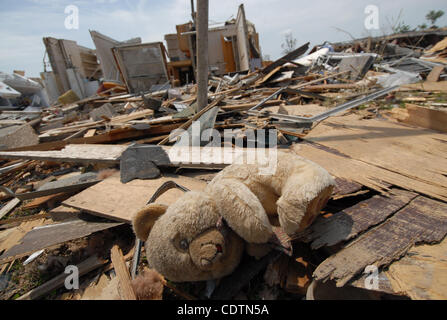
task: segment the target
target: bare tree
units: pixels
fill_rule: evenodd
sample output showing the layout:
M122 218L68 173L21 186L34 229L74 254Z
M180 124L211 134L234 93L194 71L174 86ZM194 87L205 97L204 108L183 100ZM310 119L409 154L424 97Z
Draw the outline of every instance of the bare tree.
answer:
M292 32L289 32L285 34L285 40L283 44L281 46L283 50L283 54L287 54L293 51L296 47L297 39L293 38L293 36Z

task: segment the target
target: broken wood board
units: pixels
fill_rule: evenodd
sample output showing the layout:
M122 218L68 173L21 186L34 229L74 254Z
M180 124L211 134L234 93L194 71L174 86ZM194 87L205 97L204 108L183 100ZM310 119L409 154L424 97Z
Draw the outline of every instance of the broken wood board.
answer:
M41 219L30 221L23 222L17 227L13 228L13 231L8 231L8 236L4 238L3 239L0 243L0 252L2 252L6 250L8 250L14 246L22 239L24 235L35 227L40 226L46 223L45 219L41 217Z
M60 192L62 193L58 193L45 196L36 198L34 199L30 202L26 204L22 207L24 210L33 209L37 208L49 202L53 203L57 201L62 201L66 199L71 195L75 193L76 192L70 192L72 193L66 192Z
M81 163L85 162L90 163L109 163L113 164L119 162L119 158L127 146L123 145L78 144L74 144L70 145L67 145L64 149L56 151L22 151L0 152L0 158L13 159L30 159L46 161L73 162L77 162Z
M313 275L317 281L335 280L338 287L343 286L361 272L369 265L374 265L379 268L384 267L403 256L415 244L439 243L447 233L447 204L420 196L418 196L405 207L381 224L371 229L350 243L344 248L324 261L318 266Z
M45 183L36 189L38 190L30 192L15 194L10 190L4 188L4 191L17 198L22 201L32 199L39 198L60 193L67 193L77 191L98 183L101 180L97 179L97 175L98 174L90 172L90 173L79 174L75 173L69 177L59 179L55 181L43 182ZM48 180L56 178L54 176L50 176Z
M118 226L122 224L118 222L90 222L79 219L75 219L66 222L51 224L40 227L36 227L28 232L26 234L20 241L20 242L5 252L0 257L0 264L2 264L30 254L36 251L50 247L68 241L85 237L93 233Z
M119 287L121 295L123 300L138 300L131 284L131 279L130 274L128 269L122 252L118 245L114 245L111 250L111 258L115 273L119 281Z
M384 181L443 200L447 200L447 135L429 130L405 126L385 120L367 119L360 120L357 115L350 115L331 118L319 124L306 136L306 140L326 147L348 157L406 178L412 182L408 186L400 185L391 180ZM376 179L384 180L382 175L375 175Z
M36 151L55 150L59 150L70 144L100 144L114 142L127 139L139 138L139 137L168 134L173 130L178 128L182 123L171 123L173 124L153 125L148 129L140 130L130 127L114 129L107 132L90 137L84 138L84 137L67 140L57 141L42 143L36 145L11 149L9 151Z
M349 181L347 180L342 178L336 177L335 180L335 186L333 192L333 196L335 195L339 196L348 195L359 191L362 189L362 185L353 181Z
M32 300L37 299L60 287L64 285L67 275L66 273L61 273L61 274L52 279L38 287L19 297L15 300ZM81 276L90 272L104 265L107 262L95 256L92 256L80 263L76 266L78 270L78 275Z
M394 262L387 268L379 273L377 282L378 288L373 290L402 296L406 296L414 300L447 300L447 237L442 242L438 244L413 246L404 257ZM371 284L368 278L370 274L365 274L352 282L352 286L371 290L371 287L366 288L366 284Z
M427 81L425 82L410 84L408 84L400 86L399 91L410 91L415 90L419 91L436 92L436 91L447 92L447 81L444 81L434 82Z
M434 67L433 68L429 74L428 75L426 79L427 82L436 82L438 81L441 74L444 71L445 67L441 65L438 65Z
M369 199L362 201L327 218L321 216L300 236L300 240L308 243L311 242L312 249L318 249L324 246L333 246L353 238L362 232L367 230L372 227L378 225L394 213L401 209L418 195L404 190L392 190L393 194L388 197L377 195Z
M105 274L101 274L101 275L97 282L91 285L85 289L81 296L80 300L120 300L121 298L118 292L118 278L114 277L110 280Z
M447 112L442 110L432 109L425 107L407 103L404 108L394 108L384 114L391 116L391 118L403 123L412 125L420 127L443 132L447 132Z
M420 300L424 299L447 300L447 239L444 239L441 243L432 245L423 245L414 247L408 251L406 255L401 259L391 264L387 270L383 272L389 280L394 291L399 293L403 293L412 299Z
M119 175L114 175L79 193L63 202L63 205L85 211L85 212L119 221L130 223L133 217L140 209L144 207L149 199L162 184L168 181L172 181L191 190L199 191L205 188L207 182L191 178L174 175L166 175L157 179L149 180L134 180L125 184L121 183ZM162 195L156 202L168 205L173 203L184 193L177 189L172 189Z
M199 168L216 168L220 169L232 163L239 157L247 157L251 154L255 159L262 154L257 149L241 148L199 147L168 146L150 145L139 144L131 148L143 150L144 154L140 161L152 161L156 166ZM15 159L31 159L45 161L70 162L81 163L101 163L112 164L119 163L122 153L128 149L128 145L74 144L66 146L64 149L57 151L14 151L0 152L0 158ZM266 156L270 150L266 149Z
M291 115L305 117L312 117L327 111L329 110L329 108L316 104L308 104L304 105L284 105L272 107L268 107L261 109L263 111L280 114Z
M21 203L21 200L17 198L14 198L11 200L0 209L0 219L1 219L13 210L15 207Z
M407 190L414 191L437 198L447 202L447 196L445 193L445 188L434 185L405 176L373 165L354 159L344 156L337 152L328 148L314 144L296 144L291 148L295 153L320 165L328 171L331 175L361 184L364 186L382 193L387 194L390 189L390 185L395 185Z

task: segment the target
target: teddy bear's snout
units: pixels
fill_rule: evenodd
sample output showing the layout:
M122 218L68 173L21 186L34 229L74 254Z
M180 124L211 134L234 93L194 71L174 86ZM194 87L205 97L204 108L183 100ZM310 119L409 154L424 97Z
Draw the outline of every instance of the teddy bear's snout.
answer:
M214 264L220 261L225 252L225 238L219 230L214 228L204 232L193 240L190 246L190 255L194 263L200 268L206 270L212 269Z
M210 243L208 244L203 245L200 251L200 257L201 255L200 263L202 267L207 268L211 266L215 261L215 260L219 259L223 252L222 246L219 244Z

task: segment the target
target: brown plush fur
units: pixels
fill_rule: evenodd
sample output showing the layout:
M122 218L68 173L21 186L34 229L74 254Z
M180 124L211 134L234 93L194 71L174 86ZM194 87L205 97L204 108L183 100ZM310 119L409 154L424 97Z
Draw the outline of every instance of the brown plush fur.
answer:
M132 280L131 285L136 295L138 300L162 300L163 290L164 286L166 282L162 275L152 269L145 269L142 274L138 275L135 279Z
M260 174L257 164L234 164L227 167L218 174L202 192L187 192L173 204L169 206L163 215L164 208L145 208L137 214L133 221L135 233L141 240L146 241L146 252L149 265L169 279L177 282L206 280L220 278L232 272L238 266L244 247L244 242L259 245L251 246L249 252L260 257L265 251L262 245L268 242L273 236L271 221L274 220L272 215L276 213L281 227L287 234L291 235L309 226L329 199L335 182L327 171L314 163L294 154L277 151L276 173L267 175ZM228 228L218 227L221 216L227 222ZM155 215L160 217L153 223Z

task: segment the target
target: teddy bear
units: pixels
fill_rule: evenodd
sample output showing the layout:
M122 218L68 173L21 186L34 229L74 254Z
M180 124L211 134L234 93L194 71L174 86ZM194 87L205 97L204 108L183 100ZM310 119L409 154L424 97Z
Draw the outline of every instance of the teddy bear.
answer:
M291 236L307 228L313 221L330 198L335 184L333 177L322 167L293 153L277 150L275 171L267 175L259 170L259 164L231 164L218 173L202 191L189 191L168 207L160 204L152 203L141 210L134 216L132 223L135 234L140 240L145 241L146 254L149 267L156 270L169 280L176 282L203 281L221 278L233 272L238 265L245 249L248 253L257 251L274 237L273 226L279 226L283 232Z

